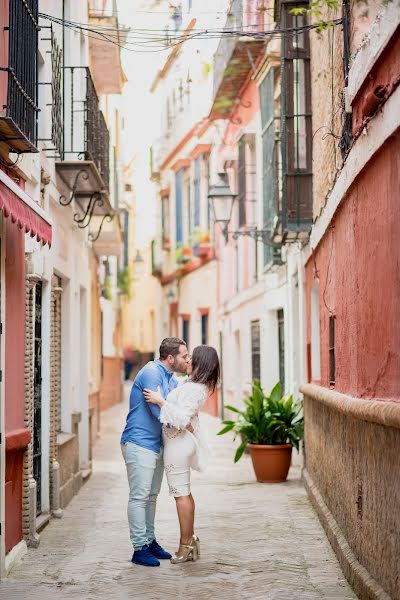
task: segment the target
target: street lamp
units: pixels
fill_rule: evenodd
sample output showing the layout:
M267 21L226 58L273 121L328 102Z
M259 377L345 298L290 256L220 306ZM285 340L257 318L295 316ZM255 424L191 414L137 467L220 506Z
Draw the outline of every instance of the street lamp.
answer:
M233 205L237 195L231 191L228 180L227 172L222 172L218 174L218 179L216 183L210 187L208 196L214 217L215 223L221 223L226 240L228 236L228 226L232 215Z
M235 231L228 231L228 227L231 220L234 203L238 195L234 193L230 189L226 172L218 173L218 180L214 185L210 186L208 197L212 208L215 222L221 223L224 236L227 242L230 233L235 241L240 237L249 237L257 241L262 241L263 245L268 245L274 247L281 247L282 244L271 242L271 231L266 229L260 229L256 226L245 227Z
M142 256L141 255L139 250L138 249L135 257L133 261L134 265L134 271L135 275L139 276L143 273L144 263L145 262Z

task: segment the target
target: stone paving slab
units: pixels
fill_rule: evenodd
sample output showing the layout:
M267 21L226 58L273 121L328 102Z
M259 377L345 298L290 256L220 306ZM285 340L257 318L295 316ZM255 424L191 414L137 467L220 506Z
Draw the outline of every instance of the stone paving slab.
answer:
M62 519L52 521L42 533L39 549L31 550L0 586L0 600L55 600L137 600L186 599L207 600L217 598L233 600L352 600L356 598L344 578L337 561L301 484L299 467L293 467L285 484L260 484L255 481L250 458L246 455L237 465L233 465L233 444L230 436L216 437L220 422L206 415L202 415L214 453L213 462L206 473L193 473L193 492L197 505L197 532L202 542L202 556L198 562L175 566L164 560L160 568L145 568L130 563L131 550L126 519L126 508L128 489L124 465L119 446L119 436L125 419L127 403L112 408L102 415L102 435L95 448L93 476L65 510ZM159 500L157 518L159 542L172 551L177 548L178 526L174 500L168 496L165 481Z

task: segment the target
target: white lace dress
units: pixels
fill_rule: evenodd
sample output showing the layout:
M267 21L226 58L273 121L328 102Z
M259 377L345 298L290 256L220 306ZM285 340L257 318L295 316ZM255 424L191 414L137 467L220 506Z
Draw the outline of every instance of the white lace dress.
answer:
M204 436L201 431L199 419L199 410L208 397L208 389L205 385L193 382L189 380L169 393L166 399L166 404L161 408L160 420L163 425L164 462L170 495L175 496L185 496L190 494L190 468L203 471L208 461L210 452ZM193 429L193 434L186 429L190 423Z

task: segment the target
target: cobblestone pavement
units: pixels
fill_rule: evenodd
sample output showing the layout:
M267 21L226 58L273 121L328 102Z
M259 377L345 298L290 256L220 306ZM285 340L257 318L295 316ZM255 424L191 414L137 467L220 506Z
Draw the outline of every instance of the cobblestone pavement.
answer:
M126 413L125 403L111 409L102 416L102 435L95 448L93 476L65 510L62 520L53 520L41 534L40 548L30 550L21 563L15 567L7 580L0 584L0 599L5 600L24 599L137 600L201 599L304 600L343 600L356 598L344 578L329 544L302 487L299 467L292 467L288 483L268 485L255 482L250 459L247 455L234 467L232 460L234 446L229 436L215 437L219 422L204 414L203 422L208 429L214 452L213 464L205 474L194 473L193 493L197 503L197 531L202 543L202 558L196 562L175 566L164 560L160 568L151 569L134 565L130 562L131 551L126 518L127 482L119 445L119 437ZM164 482L158 505L158 539L167 549L176 550L178 527L174 501L169 496Z

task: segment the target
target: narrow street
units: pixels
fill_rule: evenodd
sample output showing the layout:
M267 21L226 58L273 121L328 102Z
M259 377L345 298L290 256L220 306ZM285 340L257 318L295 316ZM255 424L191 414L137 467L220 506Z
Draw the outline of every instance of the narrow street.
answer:
M134 566L129 561L131 553L126 518L127 485L124 465L120 455L119 438L126 412L126 402L113 407L102 415L102 433L94 452L94 469L92 477L70 504L60 520L55 519L41 534L40 547L36 550L30 549L23 560L0 586L0 596L3 600L62 598L87 600L96 599L136 599L151 600L195 597L199 599L224 598L236 599L289 600L351 599L355 598L341 572L335 557L301 484L299 467L292 468L287 484L265 485L255 482L249 457L245 456L237 466L232 463L233 447L229 436L215 437L220 421L203 414L214 453L214 461L206 474L194 474L194 495L197 502L197 532L202 542L202 557L197 563L173 566L166 560L158 570ZM158 539L169 549L175 549L178 528L174 503L169 497L164 483L158 505Z

